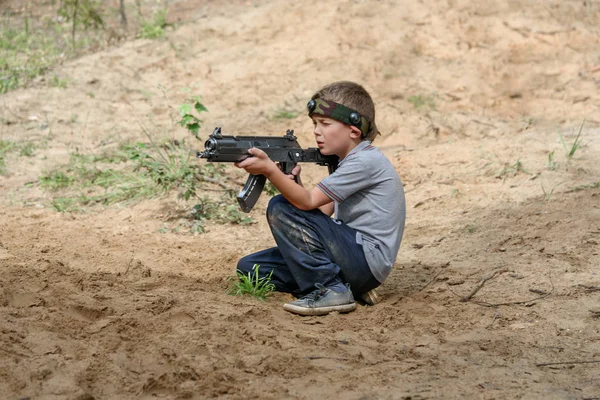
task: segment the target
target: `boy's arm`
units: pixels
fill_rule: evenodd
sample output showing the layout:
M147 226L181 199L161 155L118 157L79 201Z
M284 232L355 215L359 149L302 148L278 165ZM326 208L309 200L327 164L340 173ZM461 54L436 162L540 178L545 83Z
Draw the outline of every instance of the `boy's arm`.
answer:
M334 203L332 200L331 202L324 205L318 208L323 212L323 213L329 216L332 216L334 212Z
M333 201L317 187L308 190L292 180L277 167L276 163L269 159L265 152L259 149L253 148L247 151L253 156L235 164L237 167L245 169L248 173L256 175L261 174L265 176L279 191L288 201L298 208L304 210L311 210L325 205Z

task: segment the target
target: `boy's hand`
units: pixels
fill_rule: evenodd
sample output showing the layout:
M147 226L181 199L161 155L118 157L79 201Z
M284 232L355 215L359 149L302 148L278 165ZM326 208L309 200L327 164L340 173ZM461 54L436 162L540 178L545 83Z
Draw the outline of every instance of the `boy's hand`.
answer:
M293 180L297 177L299 180L300 178L301 167L298 163L292 170L290 174L287 175L288 178Z
M301 170L301 166L298 164L292 169L291 173L286 175L289 179L293 180L298 184L301 186L303 186L303 184L300 175Z
M252 148L248 150L249 154L253 156L247 158L242 161L234 163L236 167L244 169L247 172L254 175L264 175L268 178L274 171L279 169L274 161L271 160L264 151L256 148Z

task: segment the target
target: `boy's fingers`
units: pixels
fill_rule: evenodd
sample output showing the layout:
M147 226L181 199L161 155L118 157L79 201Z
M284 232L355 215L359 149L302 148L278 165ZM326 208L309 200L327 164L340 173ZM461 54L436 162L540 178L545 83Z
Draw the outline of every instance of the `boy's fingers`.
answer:
M248 153L258 158L265 159L263 158L267 158L267 157L266 153L262 150L257 148L250 148L248 151Z

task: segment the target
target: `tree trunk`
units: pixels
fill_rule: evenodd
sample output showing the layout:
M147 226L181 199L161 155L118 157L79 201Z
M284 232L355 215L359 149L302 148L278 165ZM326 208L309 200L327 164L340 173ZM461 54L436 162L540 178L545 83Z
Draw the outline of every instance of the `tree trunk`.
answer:
M120 0L120 10L119 8L121 19L121 23L124 29L127 30L127 20L125 11L124 0Z

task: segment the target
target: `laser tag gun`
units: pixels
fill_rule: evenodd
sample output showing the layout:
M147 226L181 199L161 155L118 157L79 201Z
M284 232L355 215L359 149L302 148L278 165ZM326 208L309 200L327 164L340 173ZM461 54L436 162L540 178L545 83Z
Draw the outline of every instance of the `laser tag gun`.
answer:
M317 148L301 149L292 130L287 130L283 137L258 136L229 136L221 134L221 127L216 127L205 143L205 151L196 153L198 158L204 158L211 162L238 162L252 156L247 152L252 147L260 149L265 152L270 159L279 164L280 169L286 174L290 174L298 162L309 162L327 166L330 174L334 172L338 165L338 156L323 156ZM236 196L241 209L247 213L251 211L260 196L267 179L264 175L256 175L250 174L241 192ZM297 176L295 179L298 183Z

